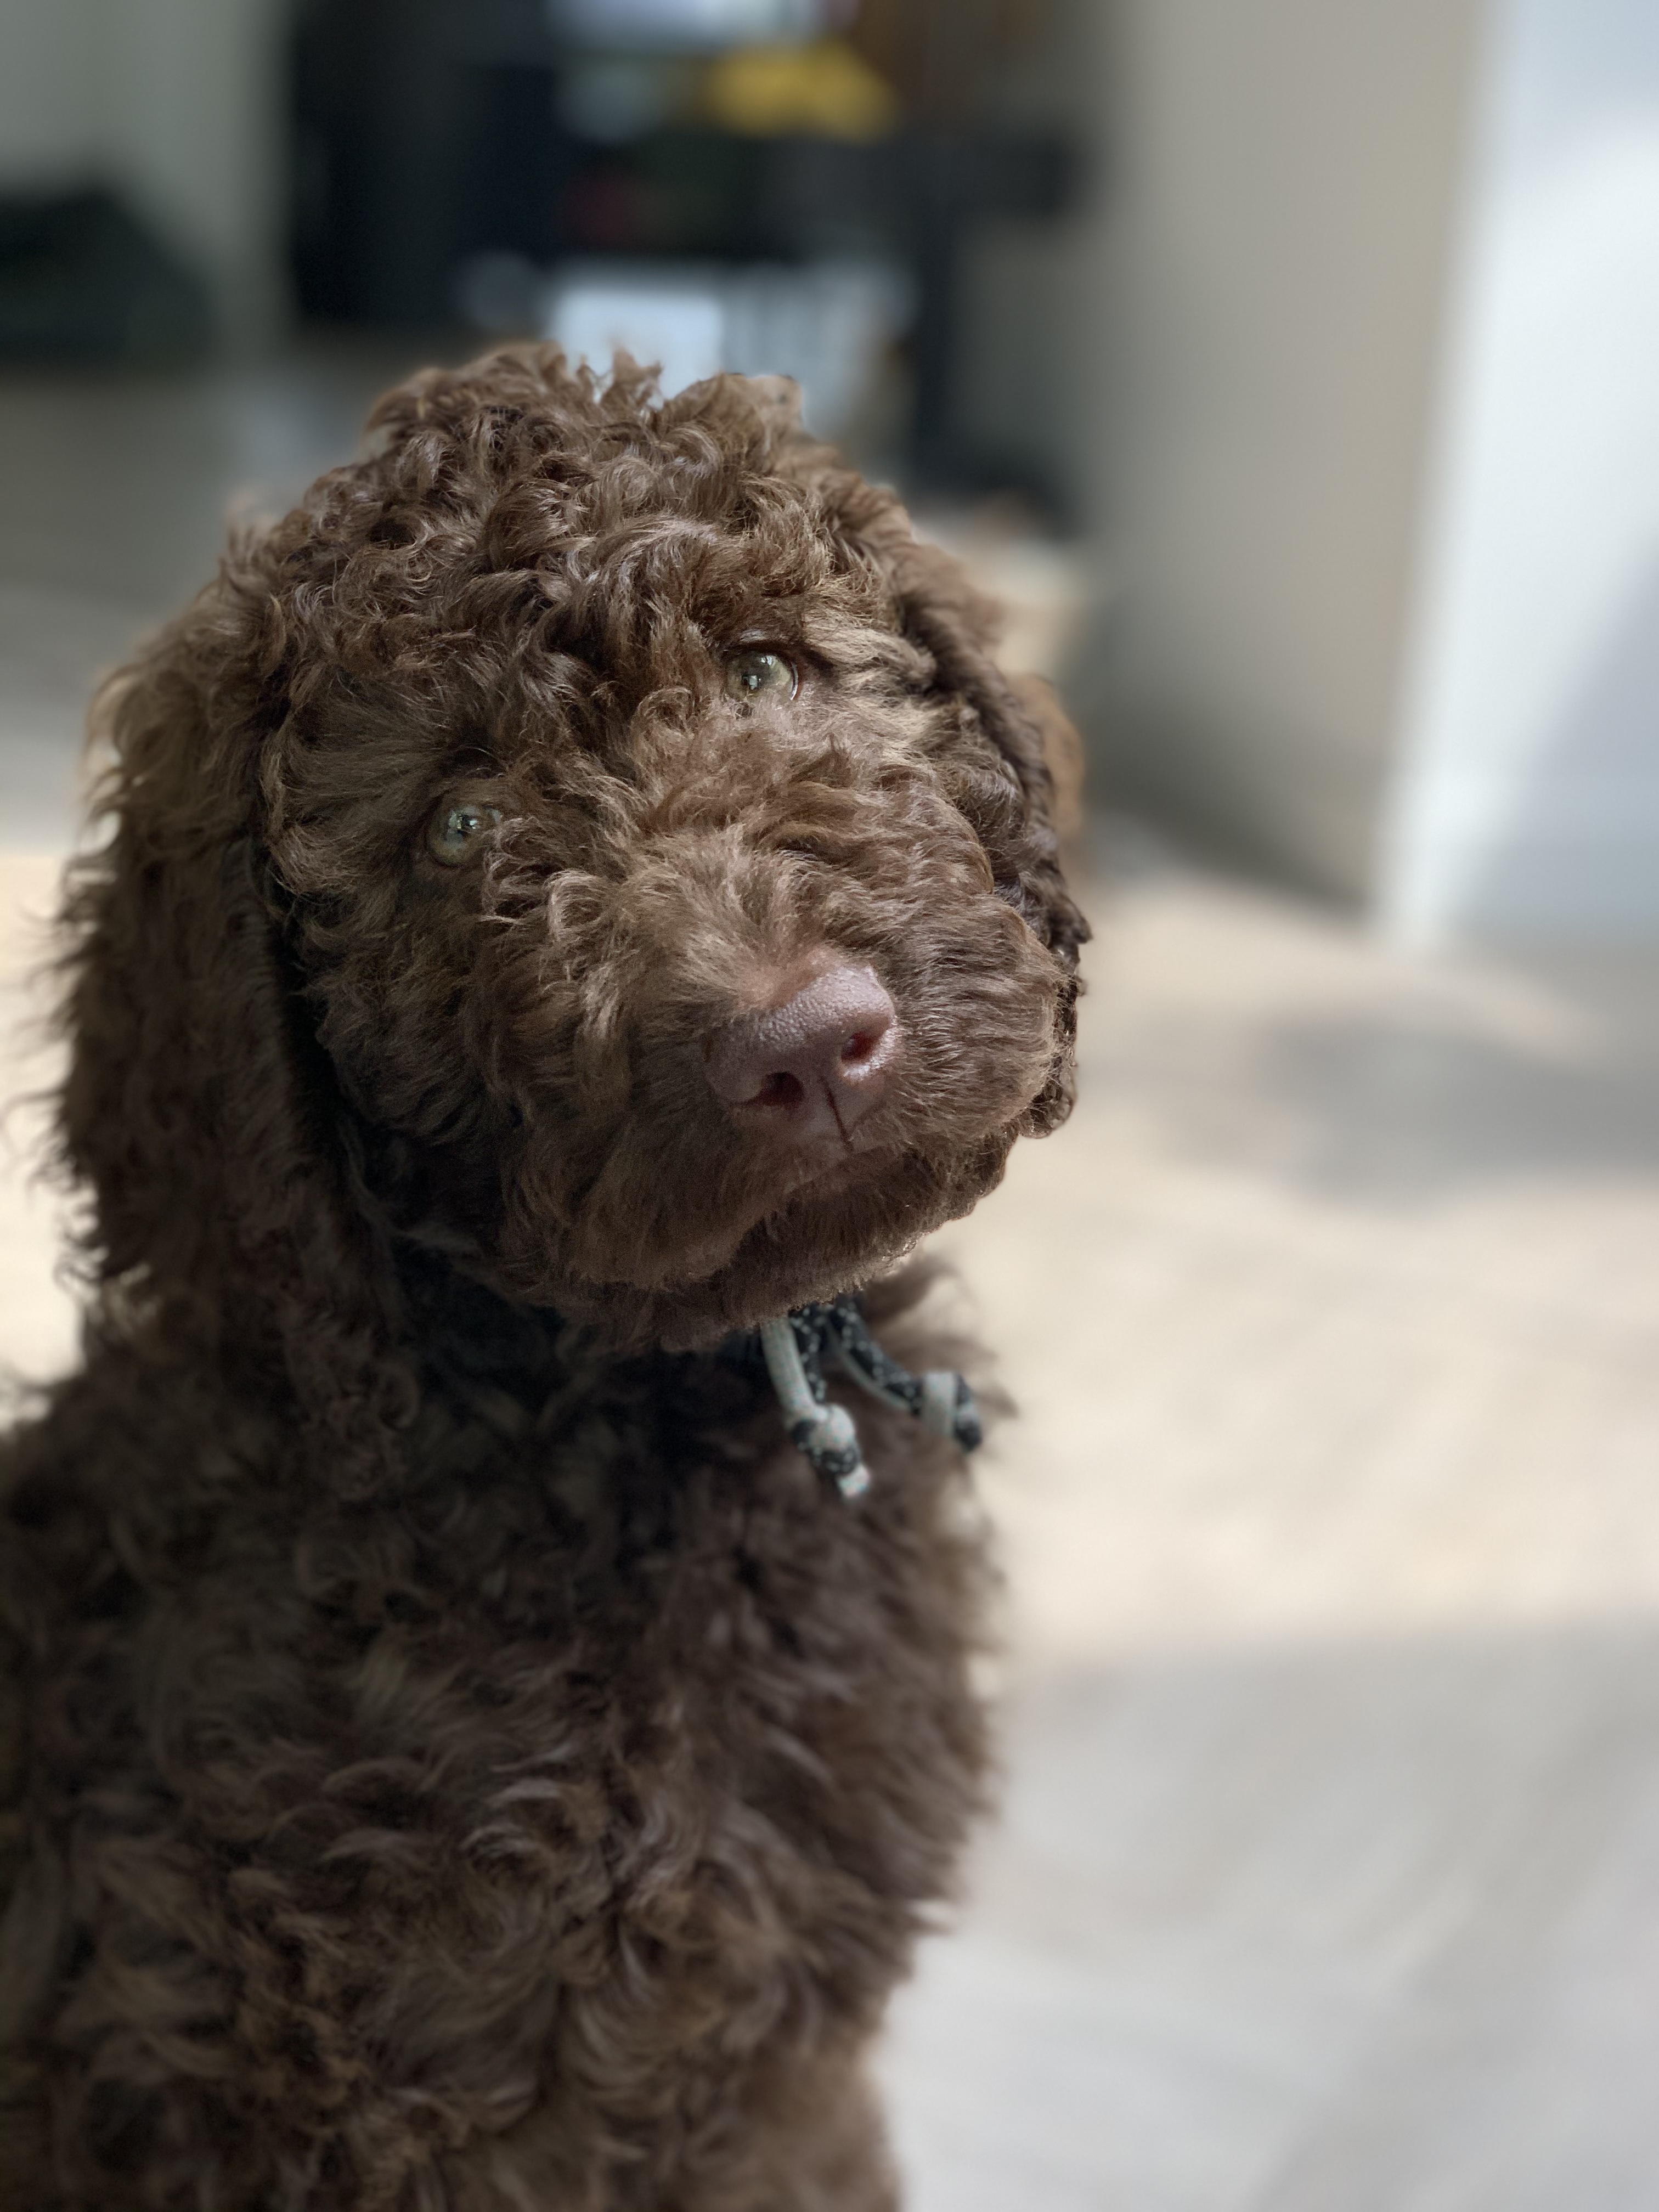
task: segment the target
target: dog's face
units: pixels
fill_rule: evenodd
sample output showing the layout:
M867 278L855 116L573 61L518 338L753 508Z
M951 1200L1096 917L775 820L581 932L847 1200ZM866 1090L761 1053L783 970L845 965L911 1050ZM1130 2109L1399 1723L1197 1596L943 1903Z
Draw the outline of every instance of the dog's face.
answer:
M509 1295L690 1341L860 1281L991 1186L1017 1133L1058 1120L1068 1096L1075 915L1059 890L1035 762L999 747L988 704L945 669L883 555L899 545L927 587L944 564L908 547L891 502L833 467L742 386L719 386L656 414L593 404L576 452L562 417L583 395L567 384L542 414L485 390L394 411L391 453L321 503L311 535L331 553L332 619L265 764L270 848L326 1048L375 1143L371 1171L406 1232L436 1242ZM1002 713L1018 709L983 666Z
M1057 873L1038 732L984 654L979 610L943 557L915 545L899 509L805 441L768 390L725 378L659 407L640 378L599 392L543 356L510 356L407 387L382 405L380 453L328 479L228 577L249 633L236 680L258 738L254 829L290 962L359 1134L359 1184L396 1226L507 1295L603 1324L621 1338L690 1345L866 1279L994 1183L1017 1133L1051 1127L1069 1103L1075 948L1084 931Z

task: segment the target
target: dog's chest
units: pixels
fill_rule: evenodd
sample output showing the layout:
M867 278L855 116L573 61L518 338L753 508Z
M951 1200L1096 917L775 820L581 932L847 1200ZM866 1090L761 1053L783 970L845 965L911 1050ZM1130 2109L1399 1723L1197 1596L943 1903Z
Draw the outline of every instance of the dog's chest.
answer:
M983 1576L952 1455L877 1409L863 1427L875 1487L855 1506L817 1486L775 1425L677 1445L662 1422L574 1421L545 1452L481 1453L393 1501L331 1506L244 1426L244 1455L169 1441L162 1407L142 1455L93 1492L70 1434L45 1428L33 1442L33 1513L7 1581L33 1651L42 1849L77 1869L74 1886L52 1876L66 1921L38 1956L66 1961L54 2001L94 2043L141 2035L161 2015L224 2040L275 2142L322 2141L351 2113L364 2172L388 2143L580 2141L589 2123L611 2143L654 2140L667 2078L692 2102L862 2034L904 1963L924 1908L944 1891L979 1789L984 1735L968 1674Z
M355 1623L338 1618L304 1686L316 1740L282 1771L264 1749L259 1813L249 1896L273 1875L317 1941L319 2009L371 2036L393 2075L469 2078L488 2050L495 2097L532 2100L555 2052L564 2068L599 2046L634 2058L716 2036L727 2054L861 2013L897 1972L920 1909L940 1890L976 1792L981 1731L964 1663L975 1548L951 1528L937 1465L889 1462L885 1492L855 1507L818 1488L785 1446L771 1466L670 1478L633 1466L599 1516L536 1501L519 1481L474 1481L464 1511L450 1515L441 1565L416 1515L362 1536L367 1553L404 1556L408 1590Z
M940 1721L963 1696L961 1609L941 1605L939 1583L955 1579L958 1544L896 1496L860 1507L823 1490L784 1448L759 1477L635 1482L599 1524L526 1530L508 1540L469 1607L463 1599L423 1662L465 1705L468 1753L453 1810L464 1850L495 1850L514 1836L574 1855L599 1854L620 1901L659 1897L671 1871L691 1885L740 1858L779 1870L790 1853L829 1860L890 1818L888 1757L902 1714ZM394 1634L379 1636L363 1656L359 1710L381 1711L379 1680L413 1648ZM922 1765L943 1753L932 1729L911 1747Z

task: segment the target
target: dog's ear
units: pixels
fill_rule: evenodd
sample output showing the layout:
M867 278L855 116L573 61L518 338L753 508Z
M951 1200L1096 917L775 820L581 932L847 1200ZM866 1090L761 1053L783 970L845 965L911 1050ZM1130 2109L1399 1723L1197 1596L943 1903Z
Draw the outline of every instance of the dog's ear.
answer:
M1026 818L1020 870L1023 911L1069 968L1091 932L1065 884L1060 847L1080 796L1081 744L1050 689L1038 679L1011 679L994 658L998 611L972 586L956 558L915 535L904 511L886 495L865 493L870 505L856 520L857 539L866 556L875 560L895 600L901 626L932 663L932 688L958 701L963 722L976 726L1007 763L1019 787Z
M222 586L105 689L94 725L113 751L102 795L113 827L105 846L73 865L66 902L69 1067L59 1104L61 1162L93 1198L85 1249L96 1293L90 1326L166 1357L187 1346L293 1397L337 1486L363 1495L398 1465L397 1431L413 1414L413 1379L392 1352L396 1310L392 1274L354 1181L349 1122L287 961L257 826L261 703L269 721L270 687L239 665Z

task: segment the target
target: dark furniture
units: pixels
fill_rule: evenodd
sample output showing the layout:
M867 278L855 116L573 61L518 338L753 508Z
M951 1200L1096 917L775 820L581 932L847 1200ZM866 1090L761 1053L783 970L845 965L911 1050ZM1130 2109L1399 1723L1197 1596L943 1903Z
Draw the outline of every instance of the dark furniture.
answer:
M294 272L302 311L317 319L432 330L455 320L458 271L480 252L512 252L544 265L585 257L784 262L827 254L882 252L908 266L915 285L908 473L925 486L974 488L984 472L958 432L953 387L961 241L975 224L995 216L1052 217L1068 204L1075 164L1059 138L1002 135L959 121L908 124L890 137L863 144L825 138L738 137L708 128L659 127L619 143L586 137L560 116L559 79L579 59L559 45L539 0L307 0L297 22L294 67Z

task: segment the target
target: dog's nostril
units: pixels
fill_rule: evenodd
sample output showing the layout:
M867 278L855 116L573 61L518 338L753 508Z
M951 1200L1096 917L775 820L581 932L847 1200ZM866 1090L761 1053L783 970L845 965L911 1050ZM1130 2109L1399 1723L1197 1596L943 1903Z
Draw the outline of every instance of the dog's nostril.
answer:
M778 1071L766 1076L752 1101L747 1103L769 1106L793 1107L800 1103L805 1095L803 1085L797 1076L786 1071Z
M877 1034L868 1031L858 1031L848 1038L842 1048L840 1057L843 1065L854 1065L867 1059L874 1049L878 1040Z

